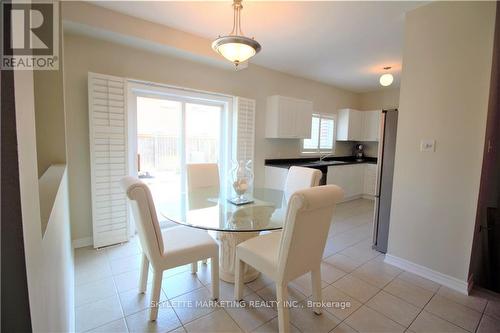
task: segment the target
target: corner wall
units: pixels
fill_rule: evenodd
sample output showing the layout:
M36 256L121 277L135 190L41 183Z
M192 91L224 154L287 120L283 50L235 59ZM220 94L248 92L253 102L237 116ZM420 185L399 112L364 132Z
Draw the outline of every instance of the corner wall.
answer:
M405 40L397 138L393 194L388 250L388 254L403 261L454 281L463 288L467 286L468 272L479 189L487 113L491 66L495 15L495 2L435 2L408 13L405 28ZM419 152L421 139L436 139L436 152Z

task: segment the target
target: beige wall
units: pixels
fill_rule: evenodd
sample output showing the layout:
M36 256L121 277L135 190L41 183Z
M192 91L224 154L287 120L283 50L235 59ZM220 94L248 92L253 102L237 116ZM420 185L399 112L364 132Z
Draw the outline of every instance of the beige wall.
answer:
M385 88L379 91L363 93L360 94L360 106L361 110L369 110L386 109L397 108L399 105L399 95L400 91L399 88Z
M265 126L265 105L267 96L277 94L305 99L313 101L315 112L332 113L341 108L349 107L358 108L358 95L324 84L263 68L253 64L247 69L237 72L168 56L164 54L158 54L100 40L71 34L65 34L65 55L66 63L65 70L67 115L68 168L70 185L72 228L73 240L91 236L91 206L88 131L87 75L89 71L221 93L256 99L256 134L255 177L258 184L264 182L263 167L265 158L296 157L300 154L300 140L270 140L264 138ZM351 144L339 143L336 154L342 155L351 154Z
M457 279L463 283L467 281L480 178L486 121L492 54L492 47L495 12L495 2L437 2L419 8L407 14L403 60L404 64L401 87L391 219L388 254L395 256ZM434 153L419 151L420 139L436 139L436 149Z
M36 125L37 147L38 172L39 178L51 164L66 163L65 141L64 104L63 92L62 67L57 71L34 71L34 78L35 108Z

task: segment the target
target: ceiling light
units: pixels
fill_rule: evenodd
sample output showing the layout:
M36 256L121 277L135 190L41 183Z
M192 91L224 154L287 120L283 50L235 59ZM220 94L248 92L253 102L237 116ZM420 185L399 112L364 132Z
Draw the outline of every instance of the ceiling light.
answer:
M392 74L388 73L384 73L386 74L381 75L379 81L382 86L390 86L392 83L394 79ZM384 70L389 70L392 68L390 67L384 67Z
M237 69L239 64L245 62L256 54L261 50L261 45L252 38L245 37L242 32L241 27L241 20L242 0L234 0L233 5L234 10L233 21L233 27L231 33L228 35L217 38L212 44L212 48L217 52L230 61L234 63Z

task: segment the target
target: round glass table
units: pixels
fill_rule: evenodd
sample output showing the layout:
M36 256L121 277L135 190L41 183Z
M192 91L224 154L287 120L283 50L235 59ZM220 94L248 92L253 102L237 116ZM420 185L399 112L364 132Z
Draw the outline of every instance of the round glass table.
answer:
M215 232L215 237L219 243L220 249L219 277L223 280L229 282L234 282L235 259L235 249L238 244L253 237L258 236L260 232L277 230L282 229L285 219L287 207L282 191L265 188L256 188L245 196L253 202L241 205L234 204L230 201L234 196L234 192L221 190L223 189L209 187L209 188L198 189L181 194L176 198L160 204L158 211L164 218L181 225ZM247 265L244 274L244 281L248 282L257 278L260 273Z

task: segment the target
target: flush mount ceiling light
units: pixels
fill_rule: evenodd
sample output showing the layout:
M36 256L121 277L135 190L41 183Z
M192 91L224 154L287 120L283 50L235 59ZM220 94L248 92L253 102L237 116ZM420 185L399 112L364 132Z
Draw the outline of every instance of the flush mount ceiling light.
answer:
M392 83L394 79L392 74L388 73L384 73L386 74L381 75L379 79L380 84L383 86L390 86ZM391 69L391 67L384 67L384 71L385 69L386 71Z
M237 69L239 64L244 62L252 57L261 50L261 45L252 38L244 37L241 27L241 20L242 0L234 0L233 5L234 12L233 19L233 27L231 33L225 36L219 36L212 44L212 48L217 52L230 61L234 63Z

